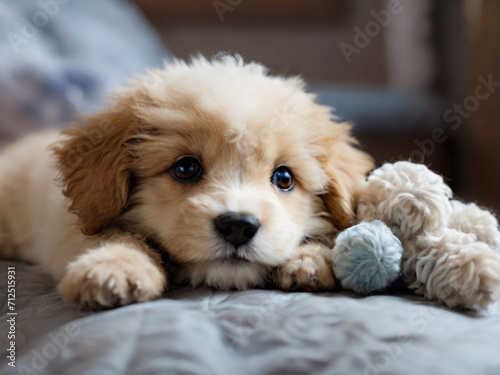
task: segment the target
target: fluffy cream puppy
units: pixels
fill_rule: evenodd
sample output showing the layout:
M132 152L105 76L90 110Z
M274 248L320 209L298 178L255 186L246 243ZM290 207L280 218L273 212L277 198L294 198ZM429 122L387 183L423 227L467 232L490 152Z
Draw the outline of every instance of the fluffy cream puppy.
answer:
M157 298L166 290L168 279L223 288L241 289L262 286L275 274L274 282L283 289L298 288L311 291L334 288L334 281L330 261L333 238L338 231L350 225L355 217L355 200L367 173L373 167L371 158L356 148L348 125L336 122L327 107L316 104L313 95L306 93L301 79L270 76L264 67L255 63L246 64L238 57L224 56L210 61L200 57L188 63L178 61L133 80L128 87L116 93L113 105L103 113L83 118L84 126L74 126L62 132L36 135L22 140L3 152L0 163L0 230L3 235L1 254L37 263L59 280L59 291L70 301L82 308L106 308Z

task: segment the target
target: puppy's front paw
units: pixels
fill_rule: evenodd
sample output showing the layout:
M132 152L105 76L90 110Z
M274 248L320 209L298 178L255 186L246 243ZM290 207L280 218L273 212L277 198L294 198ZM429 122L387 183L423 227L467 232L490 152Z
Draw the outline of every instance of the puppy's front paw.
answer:
M276 285L287 291L296 288L303 291L316 291L334 289L335 283L331 262L327 256L330 251L326 246L319 244L306 244L300 246L296 254L284 264L278 267L275 277Z
M116 307L132 303L152 300L160 296L166 287L166 276L163 270L145 253L126 244L112 243L87 252L68 265L64 276L59 285L59 291L67 299L81 309L87 309L96 310Z

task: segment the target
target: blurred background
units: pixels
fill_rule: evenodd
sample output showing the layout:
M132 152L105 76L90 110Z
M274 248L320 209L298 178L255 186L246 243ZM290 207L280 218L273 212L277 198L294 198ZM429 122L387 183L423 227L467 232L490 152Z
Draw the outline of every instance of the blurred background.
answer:
M200 53L210 57L220 51L238 53L248 60L255 60L268 66L273 74L302 76L309 84L309 90L318 94L318 100L335 108L335 113L343 120L352 122L362 147L374 156L379 165L385 161L408 160L422 162L444 175L459 197L500 210L500 93L500 0L149 0L18 0L0 2L0 141L6 143L30 131L52 127L63 127L76 113L97 111L108 103L107 95L115 88L126 83L126 77L150 67L161 66L163 59L184 58Z

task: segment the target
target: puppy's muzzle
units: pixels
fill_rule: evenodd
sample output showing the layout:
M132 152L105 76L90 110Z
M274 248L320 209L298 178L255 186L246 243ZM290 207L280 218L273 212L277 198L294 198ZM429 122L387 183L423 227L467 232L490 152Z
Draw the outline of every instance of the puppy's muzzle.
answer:
M254 216L250 214L233 212L227 212L215 218L214 222L216 230L222 237L226 241L231 244L236 248L250 241L258 231L261 225L259 220Z

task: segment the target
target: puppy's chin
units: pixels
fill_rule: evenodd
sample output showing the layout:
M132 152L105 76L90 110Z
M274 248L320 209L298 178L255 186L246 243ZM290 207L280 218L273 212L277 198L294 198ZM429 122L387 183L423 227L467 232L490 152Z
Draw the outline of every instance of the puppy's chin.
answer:
M272 267L247 261L242 259L227 259L208 262L193 263L188 265L184 265L179 275L182 280L189 281L192 286L198 286L203 284L220 289L232 289L243 290L255 287L263 287L265 284Z

